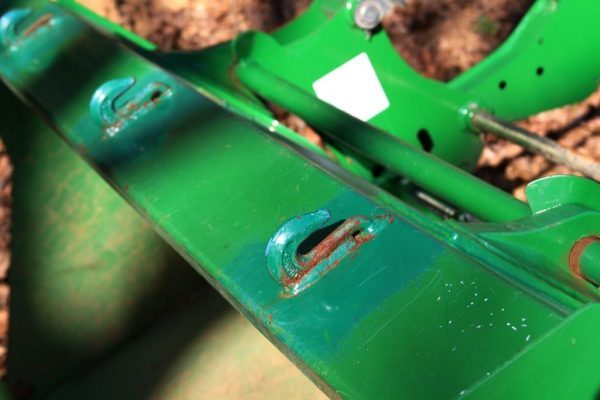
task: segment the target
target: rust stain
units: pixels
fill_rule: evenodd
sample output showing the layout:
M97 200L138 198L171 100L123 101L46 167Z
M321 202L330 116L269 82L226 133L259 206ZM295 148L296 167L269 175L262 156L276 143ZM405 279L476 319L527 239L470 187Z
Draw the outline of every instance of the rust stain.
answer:
M331 233L314 248L303 258L309 261L301 261L300 264L308 270L313 268L322 261L329 257L340 245L348 240L357 240L360 235L360 219L352 218L346 221L342 226Z
M39 18L26 29L23 32L23 36L27 37L31 35L36 32L36 31L42 27L47 26L51 22L54 17L53 13L48 13L43 15Z
M596 242L600 242L600 236L592 235L580 239L575 243L570 252L569 257L569 266L573 274L579 277L588 280L581 272L580 265L580 260L581 256L587 247L591 244Z
M299 262L305 268L292 277L287 277L282 283L286 286L290 286L296 284L301 281L303 277L310 273L316 266L331 256L336 249L346 242L350 242L353 244L344 255L329 265L323 270L318 272L318 276L323 276L338 266L342 260L351 255L356 258L356 252L363 244L376 238L374 234L365 234L361 227L361 218L354 217L347 220L342 226L331 233L307 254L303 257L304 261ZM388 216L380 216L379 218L385 218L389 221Z

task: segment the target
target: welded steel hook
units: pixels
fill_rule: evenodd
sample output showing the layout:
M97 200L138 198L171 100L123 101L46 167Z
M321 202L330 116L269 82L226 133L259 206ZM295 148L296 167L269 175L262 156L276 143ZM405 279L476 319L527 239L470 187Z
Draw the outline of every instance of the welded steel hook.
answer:
M90 111L92 119L101 127L108 127L112 126L118 122L120 118L118 109L116 103L128 91L134 86L136 81L133 76L109 81L100 86L94 93L90 102Z
M285 223L275 234L270 240L267 246L266 251L267 263L269 272L276 281L282 283L297 278L304 268L297 260L298 247L306 238L316 230L322 227L331 217L331 213L327 210L318 210L318 211L298 216L293 218Z
M326 210L320 210L315 212L298 216L286 222L275 234L268 243L266 250L267 263L269 272L274 279L284 287L284 293L293 296L316 282L335 268L348 256L359 249L362 245L374 239L378 233L393 222L393 217L388 214L381 214L370 217L360 215L349 217L339 224L308 252L302 254L298 251L300 244L307 239L327 222L331 217L331 213Z
M18 38L17 28L32 14L32 9L27 8L25 9L16 9L6 12L0 19L0 41L5 47L9 47L13 45L17 42Z

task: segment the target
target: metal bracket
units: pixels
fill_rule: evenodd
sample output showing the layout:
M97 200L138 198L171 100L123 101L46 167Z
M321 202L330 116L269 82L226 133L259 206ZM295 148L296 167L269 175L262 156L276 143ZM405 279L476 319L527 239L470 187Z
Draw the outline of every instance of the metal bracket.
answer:
M92 118L97 125L104 128L109 137L115 136L120 131L127 127L126 126L154 109L158 103L163 97L172 95L172 91L169 86L161 82L154 82L147 85L141 90L136 93L133 90L136 80L133 76L109 81L100 86L94 93L90 102L90 111ZM131 97L127 98L126 94L133 92Z
M381 215L370 218L363 216L356 216L347 219L307 253L301 255L298 249L301 243L317 230L325 225L331 218L330 212L326 210L319 210L315 212L298 216L285 223L270 240L266 249L267 264L271 276L284 287L284 293L288 295L295 295L308 287L337 266L345 257L354 252L365 243L375 238L375 235L392 222L394 218L389 215Z
M56 15L52 13L46 13L41 15L36 19L27 24L27 22L33 14L33 10L29 8L22 9L16 9L6 12L0 19L0 43L8 48L16 46L23 39L30 36L41 28L52 25L56 19Z

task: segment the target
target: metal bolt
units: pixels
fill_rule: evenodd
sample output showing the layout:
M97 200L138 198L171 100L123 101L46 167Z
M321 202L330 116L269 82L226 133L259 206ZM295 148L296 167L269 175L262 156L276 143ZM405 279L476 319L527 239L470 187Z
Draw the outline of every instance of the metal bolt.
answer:
M354 16L356 25L362 29L367 30L371 30L377 27L391 6L388 1L382 0L364 0L357 6Z
M600 164L577 154L563 147L553 140L540 136L507 122L501 120L483 111L478 111L470 114L470 120L474 129L483 133L488 132L519 145L533 153L538 154L555 163L564 165L593 179L600 182Z

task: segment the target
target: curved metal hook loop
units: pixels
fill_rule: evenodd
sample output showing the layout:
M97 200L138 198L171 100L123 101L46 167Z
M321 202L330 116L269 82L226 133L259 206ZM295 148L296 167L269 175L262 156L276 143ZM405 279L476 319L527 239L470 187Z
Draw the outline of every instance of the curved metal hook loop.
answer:
M318 210L318 211L298 216L286 222L275 234L270 240L267 246L266 251L267 263L270 274L278 282L283 283L292 279L296 278L305 267L300 264L296 257L299 245L312 233L317 229L323 226L331 217L331 213L326 210Z
M0 41L5 47L9 47L13 45L17 42L18 38L17 28L26 18L32 14L32 9L27 8L25 9L16 9L9 11L3 15L0 19Z
M122 96L134 86L136 81L133 76L109 81L100 86L94 93L90 102L90 111L92 119L101 127L111 126L117 123L120 119L118 109L116 103Z

